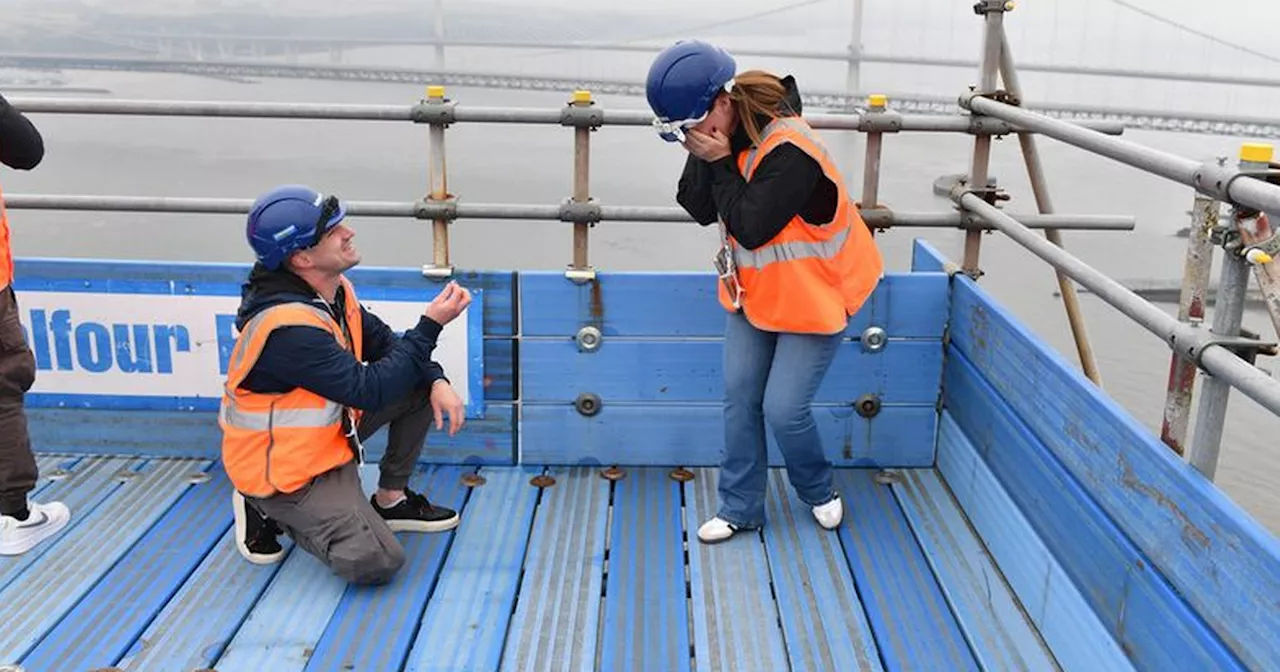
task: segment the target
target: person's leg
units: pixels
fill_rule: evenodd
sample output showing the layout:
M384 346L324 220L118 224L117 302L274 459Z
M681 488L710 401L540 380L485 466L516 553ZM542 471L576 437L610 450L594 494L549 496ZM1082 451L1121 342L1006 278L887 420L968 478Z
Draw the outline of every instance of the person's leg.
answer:
M358 436L362 442L383 426L389 424L386 451L380 463L379 488L370 501L395 531L437 532L455 528L460 520L456 512L446 507L432 504L423 495L408 488L408 483L424 447L427 434L434 419L434 413L427 390L415 390L407 396L373 413L365 414L358 425Z
M727 316L723 356L724 378L724 442L718 486L720 505L717 516L702 525L697 533L703 542L723 541L739 530L763 526L767 480L767 448L762 404L766 380L773 355L776 334L757 330L740 314L734 313Z
M24 395L34 383L36 372L34 357L26 342L20 323L15 292L8 286L0 289L0 555L15 555L24 553L64 528L70 519L70 510L61 502L38 503L28 500L28 495L35 487L38 477L37 465L31 448L24 405Z
M405 551L390 528L365 497L356 463L350 462L315 478L299 492L251 500L270 520L274 521L303 549L321 561L336 574L349 582L359 584L381 584L389 581L405 562Z
M786 464L788 477L799 498L815 509L814 514L824 526L830 528L839 523L842 507L834 487L832 466L825 453L812 411L811 403L827 372L844 334L826 336L785 333L779 335L764 398L764 414Z

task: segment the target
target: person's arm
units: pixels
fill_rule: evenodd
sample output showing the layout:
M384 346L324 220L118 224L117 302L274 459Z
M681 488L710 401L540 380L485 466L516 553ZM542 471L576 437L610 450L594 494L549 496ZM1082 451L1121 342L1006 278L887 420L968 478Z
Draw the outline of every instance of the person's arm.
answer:
M330 333L317 327L295 326L278 329L270 335L254 370L287 385L301 387L332 401L367 411L376 410L405 396L413 390L429 384L432 367L431 357L442 326L424 315L415 328L408 330L403 338L396 339L382 358L367 364L360 362L341 346Z
M42 136L31 121L0 95L0 163L18 170L32 170L43 160L44 148Z
M362 304L363 346L363 353L366 362L377 362L394 350L396 343L401 340L389 326L374 314L370 312ZM441 379L449 382L441 365L433 360L429 360L426 367L425 387L429 389L434 382Z
M676 200L685 210L692 217L700 224L705 226L717 222L718 215L712 195L711 169L708 163L691 154L687 158L683 172L679 180Z
M742 177L732 157L725 157L710 164L712 176L712 195L717 211L724 220L730 233L744 248L755 249L773 239L806 204L819 180L824 179L821 166L801 149L789 143L784 143L771 151L761 160L749 182Z

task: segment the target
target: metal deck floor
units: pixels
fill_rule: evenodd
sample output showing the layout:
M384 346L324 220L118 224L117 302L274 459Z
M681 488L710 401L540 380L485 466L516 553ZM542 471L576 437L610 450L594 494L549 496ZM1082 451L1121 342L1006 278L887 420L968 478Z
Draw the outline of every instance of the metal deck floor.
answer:
M27 672L115 667L130 670L529 670L540 669L659 670L1054 669L1053 659L935 470L907 470L883 485L870 470L840 470L838 483L846 501L846 521L836 533L821 530L776 469L770 475L769 526L712 547L697 543L692 530L714 510L716 470L694 470L694 481L672 481L668 469L628 468L622 480L608 481L594 468L481 467L485 483L471 488L461 482L468 468L421 466L412 485L463 512L461 527L446 534L399 534L410 560L391 585L351 588L285 539L288 556L277 566L256 566L241 560L231 541L230 488L219 466L205 460L41 456L39 500L62 499L74 510L69 528L26 555L0 560L0 664L20 664ZM542 472L556 479L549 488L534 487L529 480ZM362 474L371 489L377 468L366 466Z

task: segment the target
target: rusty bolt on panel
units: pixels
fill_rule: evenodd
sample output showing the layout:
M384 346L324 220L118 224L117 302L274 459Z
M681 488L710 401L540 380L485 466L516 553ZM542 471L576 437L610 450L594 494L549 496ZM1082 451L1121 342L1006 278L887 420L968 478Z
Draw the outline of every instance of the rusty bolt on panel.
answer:
M902 475L894 471L884 470L880 470L875 473L873 477L876 482L882 485L890 485L903 482Z
M122 470L116 473L115 480L122 482L128 482L140 476L141 472L134 470Z
M687 482L692 480L696 477L692 472L681 467L674 469L669 473L669 477L673 480L680 482Z
M549 487L555 484L555 479L548 475L542 474L531 478L530 483L533 487L543 488Z
M486 479L477 473L473 472L462 475L461 480L462 485L469 487L476 487L486 483Z
M211 475L207 472L194 472L187 475L185 480L190 484L200 484L208 482L211 478Z
M54 481L64 480L70 476L71 472L65 469L58 468L60 469L55 469L49 472L46 476L49 480ZM4 667L0 667L0 672L5 672Z
M601 471L601 476L606 479L612 481L616 481L625 477L625 472L616 466L611 466Z

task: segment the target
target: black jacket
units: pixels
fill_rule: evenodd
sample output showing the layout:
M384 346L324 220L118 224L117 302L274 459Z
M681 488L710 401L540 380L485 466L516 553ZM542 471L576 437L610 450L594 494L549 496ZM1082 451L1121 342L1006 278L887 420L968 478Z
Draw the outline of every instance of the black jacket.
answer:
M420 388L428 388L435 380L445 378L442 367L430 358L443 326L424 316L400 338L380 319L361 306L363 329L363 364L341 347L332 335L317 327L295 326L276 329L268 338L260 357L241 387L258 393L282 393L301 387L333 401L366 411L375 411ZM287 270L270 271L256 263L242 288L242 301L237 314L236 327L241 330L249 319L267 307L288 302L304 302L328 311L342 325L346 294L340 287L332 307L301 278Z
M818 224L829 222L835 214L838 189L823 173L819 163L789 142L772 150L757 166L750 182L745 181L737 167L737 154L752 145L743 124L739 124L730 140L731 156L709 163L690 154L678 184L677 201L693 218L703 225L714 224L722 216L731 235L744 247L754 250L774 238L797 213L807 222ZM787 90L786 103L796 117L801 114L801 101L793 76L786 76L782 81ZM768 117L760 116L756 119L761 130L769 122Z
M0 162L9 167L20 170L31 170L40 163L44 155L44 148L42 136L33 124L20 112L0 95Z

